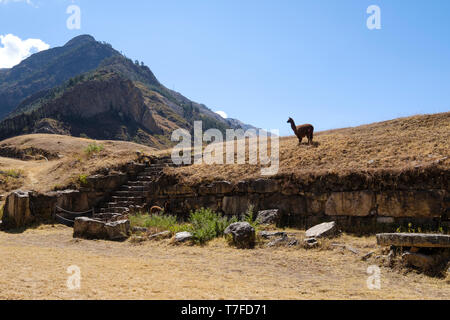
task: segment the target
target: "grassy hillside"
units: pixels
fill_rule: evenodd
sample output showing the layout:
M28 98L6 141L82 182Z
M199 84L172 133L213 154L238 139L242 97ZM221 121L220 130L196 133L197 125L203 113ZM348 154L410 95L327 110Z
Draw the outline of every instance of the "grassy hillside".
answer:
M44 153L56 156L45 159L25 161L21 159L9 157L0 157L0 173L5 172L0 177L0 195L19 188L46 192L66 187L71 184L76 185L81 177L88 176L101 169L115 167L136 159L136 152L140 151L149 154L157 153L155 149L129 142L115 141L96 141L87 139L56 135L37 134L21 136L0 142L0 148L13 148L19 150L23 150L32 157ZM8 182L4 179L8 175ZM88 153L89 149L94 150Z
M296 137L285 137L280 139L280 166L279 175L289 175L296 177L329 173L346 174L354 172L371 172L383 170L398 171L414 168L426 168L432 166L438 166L446 169L450 168L450 113L416 116L356 127L317 133L315 146L299 145ZM171 150L159 150L130 142L112 141L101 141L57 135L36 134L16 137L2 141L0 147L16 148L27 152L32 147L42 154L48 154L50 159L27 161L9 158L0 158L0 171L5 176L0 178L0 192L6 192L18 188L34 189L40 191L47 191L67 186L77 180L80 175L88 175L105 167L113 167L134 159L137 151L158 155L169 154ZM219 180L239 181L248 178L260 178L260 165L203 165L205 164L173 169L166 169L166 173L176 175L186 182L191 183ZM103 145L103 151L90 155L86 155L86 149L93 144Z
M450 168L450 112L438 114L415 116L350 128L321 132L316 134L314 147L304 144L299 147L297 137L284 137L280 139L280 175L289 175L300 176L310 174L335 173L342 174L358 171L392 170L397 171L416 167L421 168L438 165L446 168ZM238 181L247 178L260 177L260 165L223 165L209 166L203 164L185 168L172 169L171 173L179 175L184 181L194 182L224 179Z

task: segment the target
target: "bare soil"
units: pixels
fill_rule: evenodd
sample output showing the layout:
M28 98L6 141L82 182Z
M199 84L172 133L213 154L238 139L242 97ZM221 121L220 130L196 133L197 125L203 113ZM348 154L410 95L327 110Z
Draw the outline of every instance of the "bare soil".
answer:
M204 247L183 245L175 246L166 241L134 244L130 241L120 243L114 242L77 240L72 238L72 229L61 226L43 226L18 234L0 232L0 299L294 299L450 299L450 278L443 279L431 278L414 272L394 271L388 268L381 267L381 290L371 290L367 288L367 269L370 263L360 260L364 254L377 249L375 237L358 238L345 235L331 241L349 245L358 250L359 254L327 244L320 249L307 250L302 248L271 248L259 247L253 250L239 250L228 246L224 239L215 240ZM81 269L81 289L72 291L68 289L66 283L69 276L66 269L74 264ZM304 231L288 230L301 237Z

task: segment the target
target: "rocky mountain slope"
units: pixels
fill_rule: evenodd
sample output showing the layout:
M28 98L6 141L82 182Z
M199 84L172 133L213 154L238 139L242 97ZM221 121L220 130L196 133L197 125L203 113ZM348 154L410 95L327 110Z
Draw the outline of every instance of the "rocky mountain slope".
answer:
M252 127L234 119L224 119L204 105L194 102L162 85L147 66L133 62L115 50L109 44L97 42L92 36L80 36L73 39L63 46L35 54L14 68L0 71L0 117L4 119L0 124L0 140L22 134L43 133L59 134L98 139L107 139L131 141L162 149L171 145L170 136L174 129L181 128L192 130L194 120L203 120L204 129L216 128L222 131L229 128L247 128Z

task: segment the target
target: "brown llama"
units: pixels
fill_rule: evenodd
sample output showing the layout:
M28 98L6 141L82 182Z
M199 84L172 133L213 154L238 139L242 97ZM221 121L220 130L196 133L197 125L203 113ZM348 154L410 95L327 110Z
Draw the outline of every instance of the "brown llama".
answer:
M306 124L298 126L297 126L292 118L288 118L290 119L286 122L291 124L292 129L299 140L299 144L301 144L304 137L308 138L308 144L312 144L313 143L314 131L314 127L310 124Z

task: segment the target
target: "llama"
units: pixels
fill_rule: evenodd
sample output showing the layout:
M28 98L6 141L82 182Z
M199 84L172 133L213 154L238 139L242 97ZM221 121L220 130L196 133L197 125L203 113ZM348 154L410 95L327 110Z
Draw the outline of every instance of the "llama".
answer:
M307 137L309 145L313 143L314 129L314 127L310 124L300 125L302 126L297 126L292 118L288 118L290 119L286 122L291 124L292 129L299 140L299 145L301 144L304 137Z

